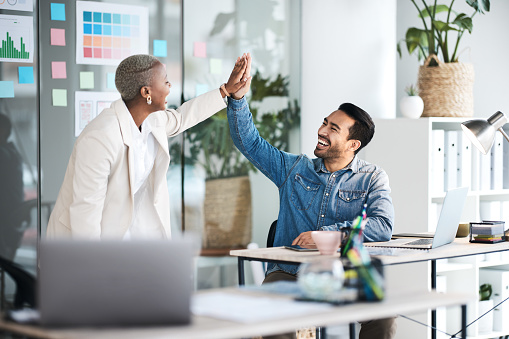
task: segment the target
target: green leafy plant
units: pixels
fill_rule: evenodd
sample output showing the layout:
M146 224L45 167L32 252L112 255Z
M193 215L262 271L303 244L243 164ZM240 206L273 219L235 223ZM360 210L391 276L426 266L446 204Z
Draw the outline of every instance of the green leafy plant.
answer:
M184 162L188 164L198 165L204 168L208 179L212 179L241 176L245 175L256 169L235 147L230 136L226 108L186 132L184 138L185 147L187 150ZM252 113L254 122L261 136L275 147L283 151L288 150L290 130L300 124L300 108L297 100L287 102L287 106L283 109L266 112L259 108L263 100L268 97L288 97L288 79L279 75L273 80L263 77L257 71L253 76L251 84L251 95L248 99L250 109ZM172 144L170 148L170 154L175 163L179 163L180 144Z
M461 39L465 32L471 33L473 28L473 17L478 13L483 14L490 11L490 0L466 0L466 3L474 10L470 16L464 13L458 13L453 10L455 0L451 0L450 5L437 4L437 0L434 1L432 5L428 5L425 0L421 0L422 8L416 3L416 0L411 0L418 12L424 28L420 28L412 27L407 30L405 39L399 42L397 46L398 53L401 58L401 42L406 43L409 54L416 52L419 60L425 59L430 55L437 55L441 54L443 62L458 62L458 49ZM452 53L449 47L452 46Z
M413 84L412 84L405 87L405 91L408 96L418 96L419 94L418 88Z
M481 301L490 300L490 298L492 294L492 286L493 285L485 283L487 284L482 284L479 289L479 300Z

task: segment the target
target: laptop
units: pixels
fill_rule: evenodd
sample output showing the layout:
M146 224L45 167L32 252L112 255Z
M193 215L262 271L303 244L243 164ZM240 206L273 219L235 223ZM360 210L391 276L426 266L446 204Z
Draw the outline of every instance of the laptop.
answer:
M190 304L193 287L192 275L193 243L188 240L130 241L82 241L70 240L46 241L41 243L39 255L38 295L39 323L45 326L125 326L186 324L190 322Z
M468 187L461 187L459 188L451 189L447 191L434 236L431 238L425 236L421 238L415 238L411 239L405 238L393 240L383 243L369 244L371 243L365 243L366 246L381 247L403 248L416 249L433 249L450 243L454 241L458 227L468 191Z

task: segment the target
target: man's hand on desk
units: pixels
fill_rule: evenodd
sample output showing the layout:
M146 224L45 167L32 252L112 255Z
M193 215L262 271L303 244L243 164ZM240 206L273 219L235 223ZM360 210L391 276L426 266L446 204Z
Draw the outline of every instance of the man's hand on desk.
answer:
M314 244L314 242L311 236L311 232L313 231L307 231L309 232L305 232L301 233L297 238L296 237L292 243L292 245L305 245Z

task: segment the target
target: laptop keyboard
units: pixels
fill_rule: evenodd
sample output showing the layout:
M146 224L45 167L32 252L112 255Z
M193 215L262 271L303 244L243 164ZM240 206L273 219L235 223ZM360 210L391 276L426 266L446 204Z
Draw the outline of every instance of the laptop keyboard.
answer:
M432 244L433 240L434 239L419 239L406 243L406 245L428 245Z

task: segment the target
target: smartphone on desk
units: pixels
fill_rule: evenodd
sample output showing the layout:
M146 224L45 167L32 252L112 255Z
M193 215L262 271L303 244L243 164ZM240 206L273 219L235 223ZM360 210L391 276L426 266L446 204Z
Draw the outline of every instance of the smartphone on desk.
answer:
M294 245L284 246L284 248L297 251L318 251L317 247L313 244L314 245L304 245L306 246Z

